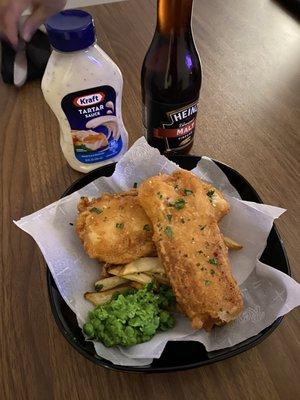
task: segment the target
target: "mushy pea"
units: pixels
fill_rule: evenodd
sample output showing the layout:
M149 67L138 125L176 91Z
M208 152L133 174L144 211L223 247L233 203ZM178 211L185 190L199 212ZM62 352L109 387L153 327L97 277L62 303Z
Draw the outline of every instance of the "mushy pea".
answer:
M154 336L157 331L163 331L173 328L175 324L175 318L166 310L175 304L175 297L171 289L167 286L162 286L157 290L154 284L149 284L142 289L136 290L134 289L122 294L116 293L111 301L97 307L88 314L88 322L84 324L83 330L87 337L90 339L102 342L105 346L110 347L119 345L124 346L131 346L148 341Z

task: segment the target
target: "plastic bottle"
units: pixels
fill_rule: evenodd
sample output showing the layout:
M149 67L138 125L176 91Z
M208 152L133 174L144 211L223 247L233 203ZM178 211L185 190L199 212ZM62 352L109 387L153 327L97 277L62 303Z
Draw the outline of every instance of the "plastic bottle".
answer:
M42 89L45 99L58 119L60 126L60 142L63 153L70 166L76 170L85 173L103 165L117 161L128 148L128 135L122 120L121 105L123 82L122 74L118 67L96 43L95 29L92 16L87 12L80 10L67 10L56 14L47 21L46 28L53 51L48 62L42 82Z

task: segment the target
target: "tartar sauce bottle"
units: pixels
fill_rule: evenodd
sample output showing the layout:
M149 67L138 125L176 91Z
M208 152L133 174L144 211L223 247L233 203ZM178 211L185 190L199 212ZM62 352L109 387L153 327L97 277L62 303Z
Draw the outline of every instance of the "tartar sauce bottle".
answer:
M60 144L65 157L71 167L78 171L87 172L103 165L117 161L128 148L128 134L124 126L122 118L121 107L123 80L121 72L118 67L96 43L95 29L92 15L82 10L67 10L59 13L47 20L46 27L48 35L53 51L48 62L42 82L42 89L45 99L58 119L60 126Z

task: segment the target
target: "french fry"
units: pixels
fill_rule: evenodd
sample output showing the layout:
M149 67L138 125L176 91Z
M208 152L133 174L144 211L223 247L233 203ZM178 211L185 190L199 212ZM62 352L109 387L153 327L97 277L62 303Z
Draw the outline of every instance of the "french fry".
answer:
M154 274L152 275L157 282L161 284L170 286L170 281L168 277L164 274Z
M122 271L124 267L122 266L117 266L119 267L115 267L111 269L109 269L108 273L111 275L122 276Z
M100 274L101 279L108 278L110 276L109 271L110 266L111 268L111 264L107 263L104 263L102 266L101 276Z
M110 274L120 276L131 274L146 272L153 273L163 273L165 272L163 267L158 257L143 257L128 264L122 267L116 267L110 270L109 271Z
M235 250L239 250L243 248L243 246L237 242L232 239L228 237L224 236L224 241L226 246L230 249Z
M131 286L136 289L141 289L145 286L144 285L138 282L131 281L133 282L130 283L130 287Z
M95 305L101 305L111 300L112 297L114 293L118 292L122 293L130 289L131 288L128 284L127 286L123 286L103 292L87 292L84 294L84 298L89 301Z
M114 277L110 277L103 279L101 279L96 282L95 283L95 290L98 292L103 292L121 285L125 283L126 283L126 279L116 276L112 276Z
M132 281L144 284L147 284L153 281L153 279L149 276L145 274L141 273L138 273L134 274L130 274L122 276L124 277L124 278L129 280Z
M159 273L163 273L165 272L163 267L158 257L143 257L128 264L124 266L122 273L125 275L136 273L145 272Z

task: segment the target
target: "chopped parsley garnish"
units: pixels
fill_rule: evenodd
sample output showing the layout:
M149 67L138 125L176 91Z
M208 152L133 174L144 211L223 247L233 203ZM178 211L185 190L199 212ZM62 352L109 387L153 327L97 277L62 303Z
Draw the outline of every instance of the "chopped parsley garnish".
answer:
M212 276L215 275L215 270L211 269L210 272L210 273Z
M218 265L218 259L214 257L214 258L209 259L208 262L213 265Z
M133 188L137 188L138 184L139 183L135 182L134 181Z
M167 226L164 231L164 232L170 239L173 235L173 232L171 227L169 226Z
M121 229L125 228L124 227L124 223L116 223L116 228Z
M193 193L193 191L189 189L184 189L184 195L187 196L194 194Z
M94 207L90 209L90 213L91 212L99 214L103 212L103 209L95 207Z
M158 195L159 199L162 199L163 198L163 194L162 196L161 192L157 192L157 197Z
M205 280L204 282L205 286L208 286L212 284L212 281L208 280Z
M207 196L209 197L210 202L212 202L212 198L215 192L215 190L210 190L207 192Z
M95 289L97 292L101 291L104 286L103 284L97 284L96 286L95 284Z
M183 209L186 203L187 202L183 199L179 199L177 200L173 201L175 202L170 202L169 205L171 207L173 207L177 209L178 210Z
M172 215L171 214L167 214L167 216L166 216L169 222L170 221L172 220Z
M148 231L152 230L151 229L149 224L145 224L143 228L143 230Z
M199 225L199 227L201 231L205 229L206 225Z

